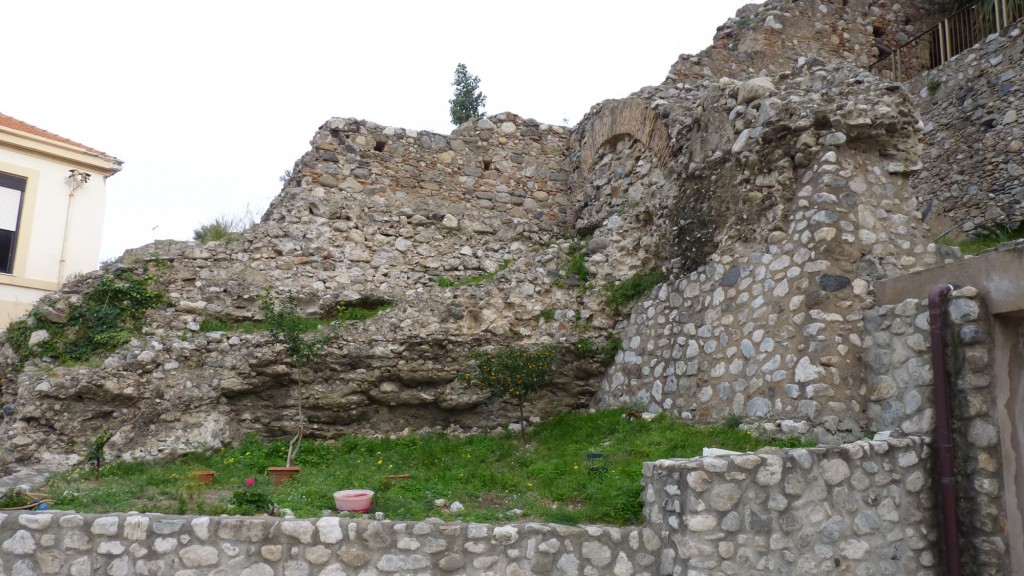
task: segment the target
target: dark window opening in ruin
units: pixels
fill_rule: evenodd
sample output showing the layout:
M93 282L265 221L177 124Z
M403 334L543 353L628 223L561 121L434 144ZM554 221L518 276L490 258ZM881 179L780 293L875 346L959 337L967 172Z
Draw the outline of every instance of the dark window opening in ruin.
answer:
M376 152L382 152L385 150L387 142L382 140L379 140L375 142L374 149Z
M0 274L13 274L17 244L21 205L27 185L27 179L13 174L0 173Z
M486 171L490 170L492 165L492 161L490 160L483 160L482 163L482 167L484 171Z

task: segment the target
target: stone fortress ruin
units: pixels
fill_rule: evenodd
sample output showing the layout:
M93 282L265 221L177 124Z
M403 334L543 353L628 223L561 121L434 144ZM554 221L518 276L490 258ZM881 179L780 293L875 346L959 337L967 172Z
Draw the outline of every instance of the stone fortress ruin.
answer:
M591 407L636 406L700 424L736 417L769 433L815 437L820 447L647 463L644 470L645 525L636 528L570 527L532 523L501 526L324 518L318 520L0 513L0 574L637 574L944 574L934 436L936 415L928 294L933 285L955 284L943 308L952 395L961 563L968 574L1024 574L1024 496L1020 246L968 259L933 240L949 228L1019 223L1024 199L1020 29L1013 26L918 79L900 85L866 72L882 46L897 46L940 20L932 3L921 0L773 0L744 8L719 29L711 48L679 58L662 84L596 105L574 129L545 124L510 113L472 120L445 136L348 118L332 118L320 127L261 222L235 240L208 243L160 242L139 248L40 303L34 317L57 323L106 275L120 269L154 273L171 303L147 313L142 333L99 362L59 368L38 359L22 363L11 345L4 346L0 462L10 469L67 467L81 457L69 439L86 440L105 426L117 431L107 449L120 459L164 459L237 441L250 432L273 438L289 434L300 400L314 436L449 428L486 430L514 420L511 409L462 381L473 350L490 346L553 344L561 357L551 385L529 402L532 415ZM293 293L303 315L325 319L343 307L393 307L367 321L348 325L313 368L298 369L266 335L202 330L203 321L238 323L261 318L258 300L266 286L277 299ZM625 310L606 305L607 288L654 270L665 279ZM572 352L581 340L620 347L613 358ZM439 286L486 274L493 278L469 285ZM571 261L581 258L587 272L583 279Z

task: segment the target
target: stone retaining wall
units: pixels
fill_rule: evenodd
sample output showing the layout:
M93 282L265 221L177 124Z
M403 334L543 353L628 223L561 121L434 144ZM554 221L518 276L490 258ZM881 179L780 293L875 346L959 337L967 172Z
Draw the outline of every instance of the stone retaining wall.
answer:
M744 575L748 576L830 574L903 574L919 576L939 574L935 507L930 464L931 450L921 438L882 441L860 441L838 447L784 450L765 449L758 453L645 463L645 513L650 527L664 536L668 552L663 555L672 558L682 573L692 576Z
M357 520L328 517L313 520L246 517L181 517L139 514L85 515L65 512L25 513L0 514L0 574L23 576L50 574L77 576L103 575L196 576L203 574L222 576L323 576L409 574L468 574L473 575L582 574L649 575L671 573L660 556L663 541L649 528L574 527L542 524L525 524L500 526L433 521L409 522Z

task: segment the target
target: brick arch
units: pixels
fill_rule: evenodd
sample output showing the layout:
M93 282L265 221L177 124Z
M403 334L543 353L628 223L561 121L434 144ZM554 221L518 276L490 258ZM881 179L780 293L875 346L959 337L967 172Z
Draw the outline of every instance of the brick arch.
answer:
M630 136L643 143L650 149L663 167L667 167L671 159L669 130L666 120L662 118L658 111L651 108L648 101L632 98L605 102L597 113L591 117L586 127L586 135L581 149L580 160L580 167L583 174L589 173L600 149L608 142L623 136Z

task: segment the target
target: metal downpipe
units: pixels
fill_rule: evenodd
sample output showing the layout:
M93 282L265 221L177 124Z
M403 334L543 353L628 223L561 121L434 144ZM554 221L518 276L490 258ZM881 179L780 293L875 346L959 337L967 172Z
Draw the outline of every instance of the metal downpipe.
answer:
M941 538L946 568L945 576L961 576L958 522L956 511L957 495L953 461L953 446L949 375L946 358L944 315L944 303L954 289L953 285L936 285L930 292L928 301L929 311L932 370L934 379L935 433L934 441L937 454L942 516Z

